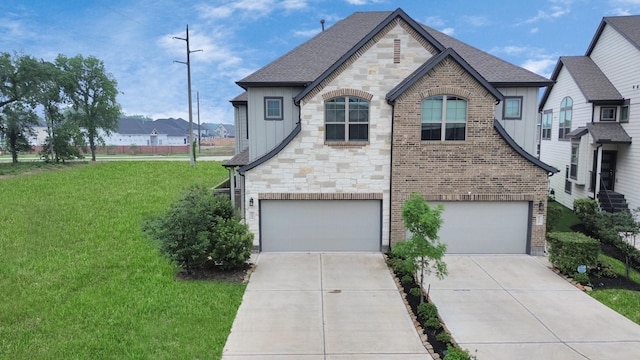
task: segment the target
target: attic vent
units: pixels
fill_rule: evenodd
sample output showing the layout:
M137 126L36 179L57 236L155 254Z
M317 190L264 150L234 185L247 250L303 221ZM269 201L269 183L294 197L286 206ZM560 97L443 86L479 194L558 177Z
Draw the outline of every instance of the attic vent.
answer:
M394 39L394 51L393 60L395 64L401 63L400 62L400 48L401 40L399 39Z

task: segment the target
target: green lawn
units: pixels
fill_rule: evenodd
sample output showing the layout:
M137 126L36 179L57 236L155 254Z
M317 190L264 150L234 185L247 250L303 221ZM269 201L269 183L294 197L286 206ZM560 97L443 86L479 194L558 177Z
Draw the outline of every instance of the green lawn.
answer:
M580 221L572 210L554 201L548 201L548 208L554 208L559 209L560 215L553 231L560 232L571 232L573 231L571 227L580 223Z
M140 227L144 218L162 212L190 184L199 183L214 186L228 175L218 163L201 162L191 169L188 162L116 162L80 165L53 171L6 177L0 180L0 359L219 359L246 285L196 281L177 281L174 276L174 268L141 233Z
M614 310L638 324L640 324L640 299L640 291L625 290L619 289L607 289L597 290L589 292L592 297ZM623 262L600 253L599 257L601 261L609 264L619 277L625 277L625 266ZM640 272L631 268L630 275L631 280L640 283Z

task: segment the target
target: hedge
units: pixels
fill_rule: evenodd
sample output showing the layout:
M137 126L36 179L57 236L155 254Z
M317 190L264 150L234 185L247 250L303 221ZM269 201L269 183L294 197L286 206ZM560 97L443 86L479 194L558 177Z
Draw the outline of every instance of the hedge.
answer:
M564 274L572 275L576 273L579 265L586 265L587 269L591 268L597 265L597 261L600 250L600 242L597 240L580 233L568 232L552 232L547 234L547 239L550 246L549 253L549 259L553 265L559 269Z

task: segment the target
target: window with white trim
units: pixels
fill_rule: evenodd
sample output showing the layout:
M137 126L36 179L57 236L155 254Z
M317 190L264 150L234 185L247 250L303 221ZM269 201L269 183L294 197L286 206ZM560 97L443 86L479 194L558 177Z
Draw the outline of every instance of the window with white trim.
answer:
M503 119L508 120L518 120L522 119L522 103L523 97L519 96L515 97L505 97L503 104Z
M629 105L622 105L620 111L620 120L618 120L622 123L628 123L629 121Z
M369 133L369 101L360 98L351 96L338 97L325 101L325 137L326 141L345 142L367 142Z
M615 121L616 119L616 107L604 107L604 106L600 108L600 121Z
M559 130L558 139L563 140L568 139L568 135L571 130L572 112L572 106L573 102L570 97L565 97L561 102L560 108L559 119Z
M571 146L571 155L570 174L570 178L576 180L577 178L578 169L579 155L579 142L572 142Z
M441 96L436 96L425 99L422 102L421 129L421 140L432 141L464 141L466 138L467 104L467 100L454 96L445 95Z

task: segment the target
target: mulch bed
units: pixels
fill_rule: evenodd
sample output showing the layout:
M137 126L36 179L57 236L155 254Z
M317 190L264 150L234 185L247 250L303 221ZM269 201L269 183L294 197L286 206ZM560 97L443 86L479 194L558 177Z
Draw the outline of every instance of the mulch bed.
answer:
M215 281L235 283L242 283L247 282L250 274L254 267L254 264L245 264L245 266L239 269L231 270L225 270L215 267L194 270L189 273L182 271L177 274L176 277L181 280L200 280Z

